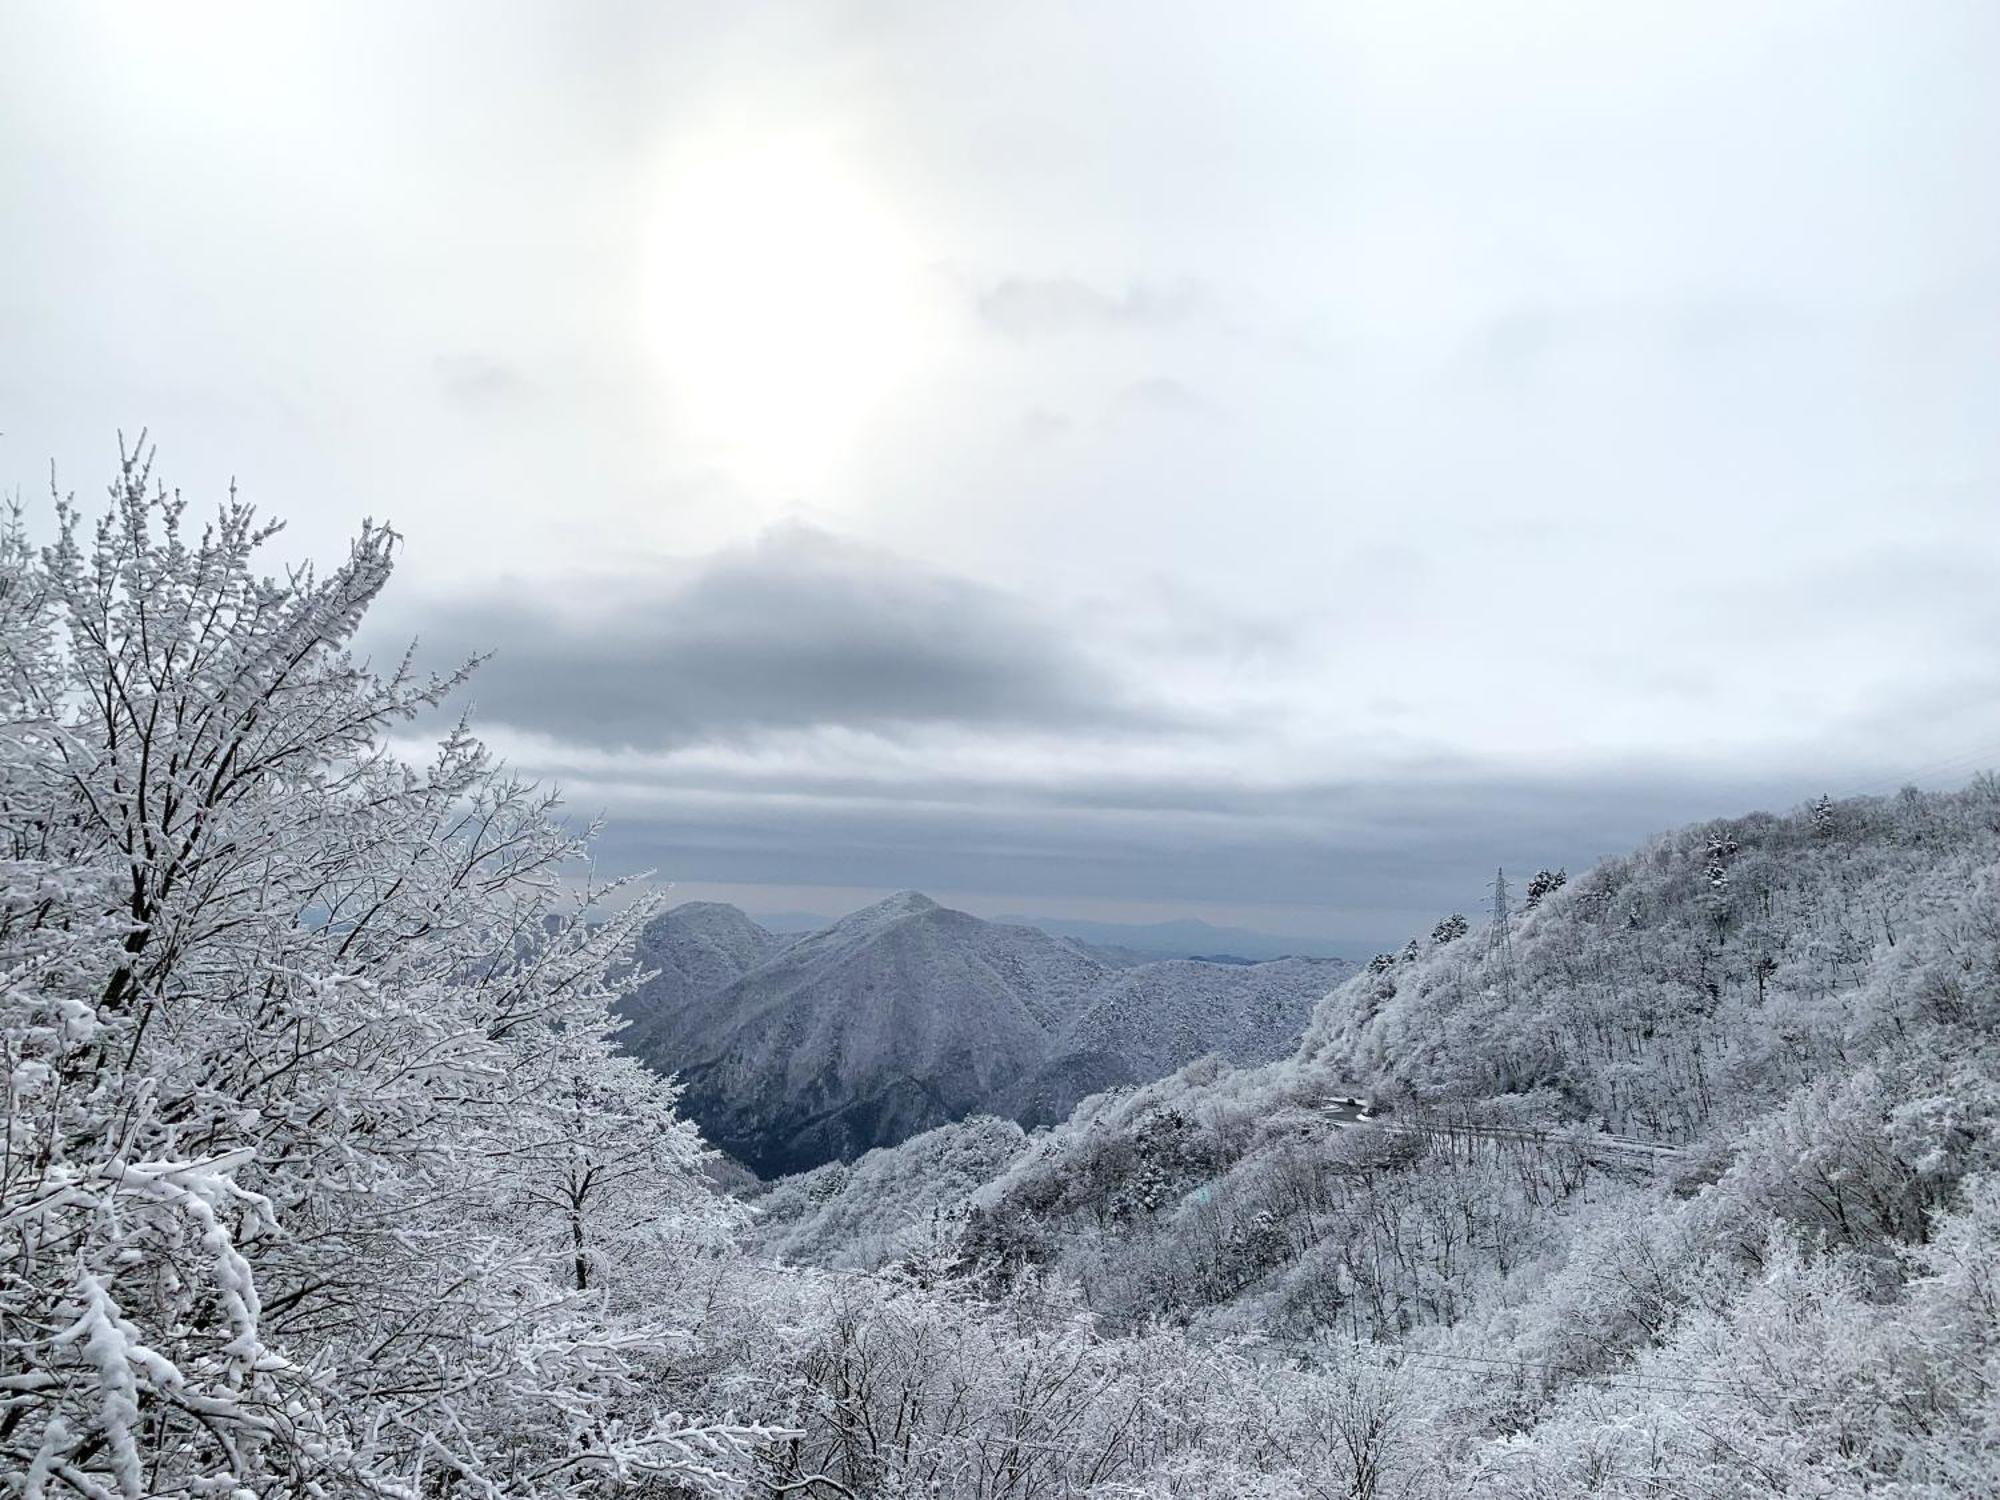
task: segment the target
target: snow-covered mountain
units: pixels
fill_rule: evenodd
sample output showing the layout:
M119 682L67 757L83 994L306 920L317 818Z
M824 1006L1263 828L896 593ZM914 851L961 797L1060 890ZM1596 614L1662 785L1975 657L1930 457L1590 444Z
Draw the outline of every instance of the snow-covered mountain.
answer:
M643 929L635 954L639 968L656 974L640 996L629 997L620 1010L635 1024L628 1042L642 1036L648 1023L661 1012L674 1011L695 998L724 987L780 952L793 939L771 932L730 904L691 901L671 909Z
M1505 1277L1537 1253L1559 1264L1572 1244L1615 1259L1619 1237L1652 1234L1686 1258L1690 1285L1732 1263L1756 1268L1773 1219L1814 1241L1892 1263L1896 1243L1923 1243L1964 1177L2000 1168L2000 780L1961 793L1866 799L1694 825L1603 863L1510 920L1505 945L1479 933L1421 941L1395 964L1354 973L1330 991L1294 1054L1261 1069L1196 1066L1085 1106L961 1195L975 1259L1070 1264L1116 1317L1212 1318L1215 1327L1317 1334L1334 1318L1377 1339L1462 1320L1482 1306L1509 1340L1520 1333ZM958 1182L1003 1139L973 1122L883 1154L802 1205L781 1187L762 1200L775 1245L847 1266L908 1245L951 1200L922 1197L904 1180L918 1171ZM1652 1330L1636 1317L1614 1338L1580 1339L1597 1356ZM1340 1104L1357 1092L1383 1106L1369 1119ZM1549 1313L1543 1338L1570 1339L1564 1315ZM1610 1279L1599 1266L1572 1272L1583 1285Z
M1270 1060L1291 1050L1317 999L1341 977L1339 966L1299 960L1246 967L1178 961L1128 967L1075 941L945 908L916 892L903 892L809 935L787 941L730 907L704 903L675 908L648 930L639 958L660 973L628 1003L627 1049L685 1081L684 1109L715 1142L766 1175L848 1158L976 1112L1002 1113L1036 1124L1065 1118L1078 1100L1108 1086L1146 1082L1212 1050L1240 1063Z
M1139 1088L1089 1100L1063 1125L1017 1138L1001 1121L968 1120L871 1156L772 1184L756 1200L760 1249L844 1271L843 1285L895 1264L902 1278L956 1275L986 1307L1068 1286L1106 1340L1178 1327L1207 1360L1248 1345L1274 1354L1259 1413L1296 1398L1323 1369L1337 1382L1257 1467L1307 1476L1210 1493L1539 1497L1809 1495L1963 1497L2000 1495L1994 1420L2000 1297L2000 780L1989 775L1956 794L1902 793L1696 824L1600 864L1484 934L1441 928L1332 990L1293 1056L1252 1070L1201 1062ZM1350 1432L1366 1464L1335 1469L1304 1433Z
M1030 1127L1065 1121L1080 1101L1105 1089L1148 1083L1210 1053L1240 1064L1268 1061L1287 1055L1297 1043L1306 1016L1320 997L1345 976L1346 966L1336 961L1294 958L1255 964L1170 959L1123 968L1108 976L1062 1024L1051 1059L989 1107Z

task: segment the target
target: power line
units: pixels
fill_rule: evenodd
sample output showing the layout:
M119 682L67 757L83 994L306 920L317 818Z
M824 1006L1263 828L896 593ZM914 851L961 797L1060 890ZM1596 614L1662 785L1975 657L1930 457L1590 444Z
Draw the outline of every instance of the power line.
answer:
M1994 743L1927 764L1917 766L1901 773L1850 785L1838 794L1841 798L1890 794L1904 786L1962 771L1969 774L2000 764L2000 743Z

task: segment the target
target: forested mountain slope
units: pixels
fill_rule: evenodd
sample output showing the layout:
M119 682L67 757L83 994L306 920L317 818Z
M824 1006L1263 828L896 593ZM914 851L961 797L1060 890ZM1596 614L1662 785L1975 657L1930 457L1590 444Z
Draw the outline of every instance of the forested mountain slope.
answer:
M1881 801L1818 804L1793 818L1762 815L1692 827L1599 867L1516 922L1505 949L1472 934L1405 970L1360 978L1320 1012L1312 1050L1432 1104L1542 1094L1558 1114L1681 1143L1726 1130L1814 1079L1872 1064L1888 1066L1909 1051L1913 1033L1943 1026L1983 1038L1995 1020L1990 971L1978 968L1977 943L1995 921L1993 787L1987 783L1960 797L1907 794Z
M791 940L766 930L738 908L724 903L690 902L669 909L643 928L635 946L635 964L652 977L620 1003L617 1011L633 1023L623 1036L629 1051L643 1052L650 1023L726 986L780 952Z
M844 1177L782 1184L762 1201L766 1244L830 1264L953 1267L969 1286L1067 1288L1102 1334L1180 1325L1211 1360L1247 1337L1356 1448L1321 1464L1345 1475L1334 1489L1254 1493L1644 1495L1989 1494L2000 1427L2000 1180L2000 784L1988 778L1962 793L1863 800L1699 825L1600 866L1495 933L1472 931L1350 980L1328 997L1296 1056L1250 1072L1206 1062L1160 1082L1090 1100L1063 1126L1027 1139L980 1184L925 1200L910 1179L991 1159L1004 1142L979 1121L947 1128ZM1328 1102L1356 1088L1388 1108L1371 1121Z
M1279 1059L1294 1048L1314 1003L1346 972L1346 965L1328 960L1286 959L1251 965L1163 959L1107 976L1063 1022L1053 1040L1050 1060L1013 1087L985 1103L987 1108L1031 1126L1058 1124L1092 1093L1153 1081L1209 1053L1239 1063Z
M1081 951L1028 929L993 926L907 891L800 940L730 984L659 1008L648 1021L641 1056L666 1059L686 1083L684 1106L714 1141L762 1173L849 1155L967 1114L1044 1058L1049 1030L1108 970Z
M769 934L731 906L678 907L647 929L639 961L660 971L627 1001L626 1049L685 1081L683 1106L714 1142L767 1175L846 1158L982 1110L1041 1125L1066 1118L1080 1098L1107 1087L1151 1080L1211 1050L1243 1062L1279 1057L1294 1047L1315 1002L1343 970L1308 959L1250 967L1167 961L1129 967L1036 929L988 922L905 891L813 934L786 941Z

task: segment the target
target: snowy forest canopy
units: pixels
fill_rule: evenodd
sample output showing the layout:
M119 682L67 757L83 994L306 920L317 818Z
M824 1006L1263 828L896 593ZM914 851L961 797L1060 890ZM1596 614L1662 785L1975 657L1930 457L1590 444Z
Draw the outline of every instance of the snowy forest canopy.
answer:
M979 1118L734 1199L718 1191L671 1084L618 1051L611 1007L645 976L628 962L658 897L590 876L591 833L562 822L551 794L507 775L460 724L420 766L389 753L390 732L445 702L464 679L357 662L347 647L394 563L394 534L368 525L337 568L264 577L257 554L272 530L237 500L194 514L133 455L96 520L64 501L46 538L17 515L0 540L0 952L7 1100L0 1182L0 1475L15 1496L456 1496L1236 1497L1975 1496L2000 1490L2000 1057L2000 782L1705 824L1542 890L1498 932L1447 922L1327 995L1296 1055L1258 1069L1201 1061L1160 1082L1098 1095L1045 1132Z

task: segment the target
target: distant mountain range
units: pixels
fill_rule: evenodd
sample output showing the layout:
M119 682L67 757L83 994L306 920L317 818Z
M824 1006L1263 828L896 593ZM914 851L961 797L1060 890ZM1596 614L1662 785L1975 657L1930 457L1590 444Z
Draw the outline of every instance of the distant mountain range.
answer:
M1000 922L1030 926L1052 935L1156 958L1201 958L1216 962L1262 962L1286 957L1351 959L1338 945L1315 939L1282 935L1229 926L1215 926L1199 919L1182 919L1150 924L1125 924L1009 914L994 919Z
M1148 924L1131 924L1004 913L989 920L1004 924L1034 927L1051 935L1070 938L1138 960L1166 958L1201 958L1216 962L1252 963L1290 956L1358 960L1350 945L1231 926L1217 926L1198 919L1181 919ZM759 915L755 920L774 933L799 934L819 930L830 924L825 915L789 911Z
M906 891L806 935L774 933L731 905L696 902L674 908L649 925L638 958L656 976L625 1004L627 1050L684 1081L683 1109L710 1139L766 1177L854 1156L974 1113L1001 1114L1031 1126L1063 1120L1083 1097L1109 1087L1151 1081L1211 1051L1239 1063L1269 1061L1290 1052L1317 999L1344 976L1339 960L1299 958L1253 964L1147 959L1142 953L1106 951L1035 927L983 920Z

